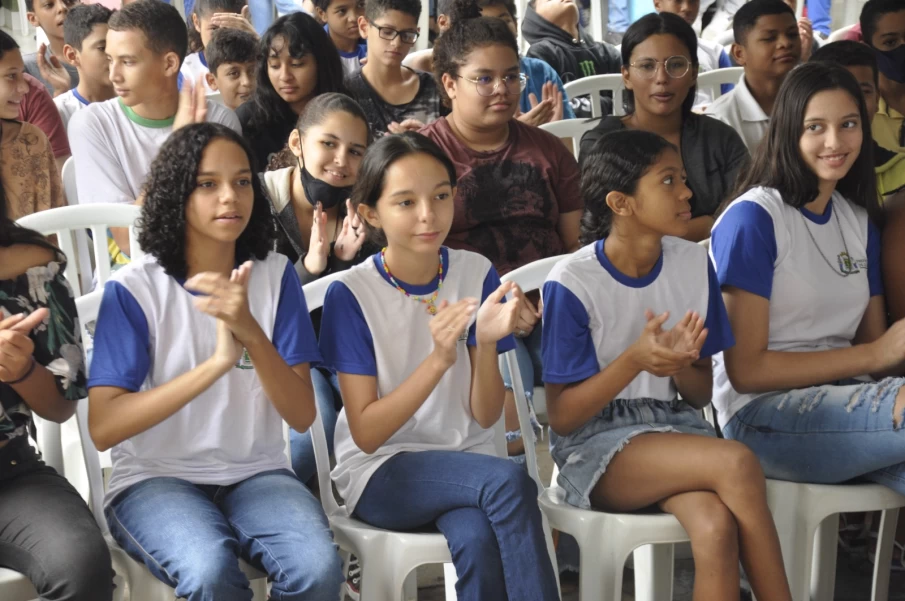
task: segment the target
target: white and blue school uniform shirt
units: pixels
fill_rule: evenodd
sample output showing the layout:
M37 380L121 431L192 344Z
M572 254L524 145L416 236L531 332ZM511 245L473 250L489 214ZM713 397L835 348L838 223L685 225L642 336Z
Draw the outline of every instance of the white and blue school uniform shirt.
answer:
M266 395L246 352L233 369L164 421L112 447L113 469L106 497L107 503L135 483L155 477L177 477L196 484L229 485L270 470L289 469L282 431L282 419ZM196 367L214 354L217 339L215 319L198 311L193 305L193 295L183 287L183 283L167 274L151 255L147 255L116 272L105 287L96 330L89 386L111 386L133 391L145 391L164 384ZM253 262L248 291L249 310L289 366L320 361L319 351L297 273L286 257L272 252L266 259Z
M406 296L392 285L378 254L344 273L341 280L331 284L326 294L320 332L320 343L325 362L337 372L377 377L378 398L388 395L405 381L434 349L426 305ZM339 414L334 437L335 467L331 475L349 513L353 511L371 476L383 463L398 453L424 451L459 451L495 454L492 429L483 429L472 417L470 402L472 368L467 346L476 346L475 317L459 342L457 359L415 414L374 453L368 454L358 448L352 437L345 409ZM501 281L489 260L476 253L442 247L441 254L445 277L435 304L471 297L483 300L499 287ZM398 282L411 295L431 295L439 283L436 277L430 284L419 287ZM514 337L508 336L497 343L498 353L516 348Z
M663 327L664 331L673 328L689 310L697 312L704 319L708 334L699 356L708 357L733 345L734 341L717 280L704 247L675 237L663 237L661 256L649 274L637 279L619 272L604 253L604 239L584 247L554 267L543 287L544 303L542 353L544 383L573 384L594 376L615 360L639 338L647 323L645 312L648 308L658 315L669 310L669 318ZM677 390L672 377L660 377L642 370L615 398L624 400L649 399L668 402L677 399Z
M777 189L754 188L735 200L717 220L712 230L710 250L720 285L735 287L769 300L769 320L768 351L820 351L850 346L871 297L883 294L880 266L880 238L866 211L834 192L823 216L784 203ZM724 358L721 354L714 357L714 404L722 426L742 408L759 395L738 393L734 390L726 372Z
M210 86L205 76L209 73L209 68L203 50L198 52L192 53L186 56L180 69L180 75L181 79L178 83L178 87L181 89L183 81L187 79L191 81L193 85L197 85L198 78L203 76L203 81L206 92L208 95L216 93Z
M63 122L64 128L68 131L69 122L72 115L84 107L91 103L81 95L76 88L72 88L71 90L54 98L53 100Z
M360 40L355 49L351 52L347 52L337 49L343 68L344 75L346 77L360 70L361 66L360 60L367 57L367 42L364 40ZM325 32L329 35L330 33L329 27L326 23L323 27Z

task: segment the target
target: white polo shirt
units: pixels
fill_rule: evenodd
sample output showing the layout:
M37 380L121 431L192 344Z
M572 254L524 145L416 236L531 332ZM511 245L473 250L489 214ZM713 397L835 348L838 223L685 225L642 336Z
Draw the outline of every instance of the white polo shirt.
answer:
M705 110L705 114L718 119L729 125L739 133L749 151L753 153L768 130L770 116L766 114L751 93L747 85L743 74L735 88L730 92L717 99Z

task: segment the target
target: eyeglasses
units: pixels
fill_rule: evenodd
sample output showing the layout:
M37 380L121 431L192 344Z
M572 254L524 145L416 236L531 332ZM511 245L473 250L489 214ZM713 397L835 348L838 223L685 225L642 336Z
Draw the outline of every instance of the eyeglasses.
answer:
M419 32L413 31L399 31L395 29L378 25L370 21L368 21L370 25L378 30L378 34L380 38L389 41L395 40L399 36L401 39L402 43L410 45L415 43L419 36Z
M475 84L476 90L480 96L488 97L494 95L499 84L502 83L507 94L512 95L520 95L527 85L528 80L528 76L520 73L518 74L508 74L498 78L490 76L481 76L475 79L471 79L460 75L455 76Z
M640 76L645 79L650 79L654 78L658 70L660 63L664 64L666 74L671 78L676 79L684 77L689 71L691 64L690 60L683 56L672 56L663 61L652 59L646 59L630 63L630 66L636 69Z

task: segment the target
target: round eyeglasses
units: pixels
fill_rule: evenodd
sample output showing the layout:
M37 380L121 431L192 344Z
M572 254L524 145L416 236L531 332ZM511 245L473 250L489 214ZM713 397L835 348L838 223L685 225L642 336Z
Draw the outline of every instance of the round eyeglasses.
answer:
M671 56L664 61L660 61L655 59L644 59L631 63L630 66L636 70L643 79L651 79L655 77L661 63L664 65L666 74L671 78L676 79L684 77L689 71L692 62L684 56Z
M528 79L527 75L519 73L520 74L508 74L501 77L481 76L473 79L460 75L455 76L475 84L476 91L480 96L487 97L494 95L499 84L502 84L507 94L512 95L520 95L527 85Z
M418 31L401 31L388 27L378 25L370 21L367 22L378 31L379 38L389 41L395 40L399 36L402 42L409 45L414 44L420 35Z

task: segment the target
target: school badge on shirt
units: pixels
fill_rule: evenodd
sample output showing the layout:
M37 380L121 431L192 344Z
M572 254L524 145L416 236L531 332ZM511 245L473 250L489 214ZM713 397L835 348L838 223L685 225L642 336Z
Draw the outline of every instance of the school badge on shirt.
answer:
M254 369L253 364L247 350L243 348L242 354L235 366L236 368L246 370Z
M841 252L837 257L840 273L847 276L860 273L862 269L867 269L867 259L857 260L852 258L848 252Z

